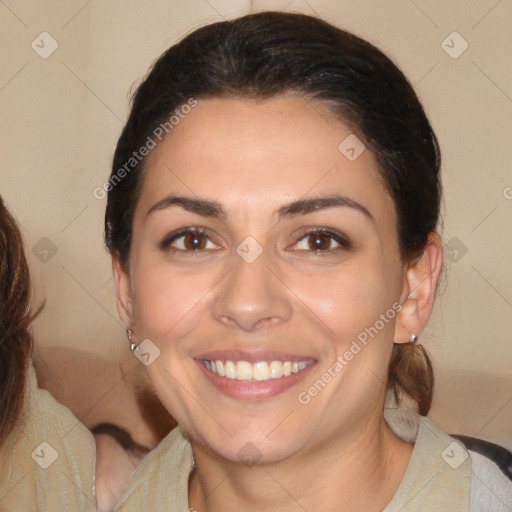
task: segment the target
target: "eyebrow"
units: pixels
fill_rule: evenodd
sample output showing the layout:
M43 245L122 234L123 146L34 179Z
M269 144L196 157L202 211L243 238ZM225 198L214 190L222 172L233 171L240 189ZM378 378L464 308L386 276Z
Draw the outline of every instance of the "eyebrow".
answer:
M330 195L325 197L303 198L283 206L277 211L279 220L290 218L320 210L335 207L347 207L356 210L363 214L374 223L374 219L369 210L359 203L347 197L339 195ZM206 217L210 217L222 220L227 220L227 214L219 202L212 200L182 196L169 195L156 203L146 212L146 217L154 212L168 208L175 205L180 207L187 211Z

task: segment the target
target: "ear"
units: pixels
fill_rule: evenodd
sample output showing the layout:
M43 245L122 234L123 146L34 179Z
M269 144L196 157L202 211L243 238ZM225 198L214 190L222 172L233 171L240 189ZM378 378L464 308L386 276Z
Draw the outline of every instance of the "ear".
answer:
M126 329L133 325L133 313L131 297L131 288L129 275L127 273L116 256L112 256L112 267L116 291L116 304L119 315Z
M443 266L443 249L440 237L436 232L429 233L427 244L423 253L416 261L410 264L406 271L401 303L403 307L398 314L395 326L395 343L408 343L412 332L417 336L423 331L430 317L433 308L437 285Z

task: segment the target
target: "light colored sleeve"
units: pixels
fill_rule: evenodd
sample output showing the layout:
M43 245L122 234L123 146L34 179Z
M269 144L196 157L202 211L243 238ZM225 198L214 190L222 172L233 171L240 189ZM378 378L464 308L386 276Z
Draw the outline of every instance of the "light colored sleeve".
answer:
M512 512L512 481L508 479L496 464L486 457L478 453L468 450L471 461L471 485L470 512Z
M96 454L94 437L72 412L60 404L46 391L38 388L36 375L34 367L31 363L28 369L24 407L17 424L0 449L0 512L97 512L95 493L95 464Z

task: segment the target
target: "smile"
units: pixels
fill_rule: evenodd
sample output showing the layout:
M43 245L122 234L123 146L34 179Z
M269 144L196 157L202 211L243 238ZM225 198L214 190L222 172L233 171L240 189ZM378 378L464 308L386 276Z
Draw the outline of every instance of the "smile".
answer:
M259 382L277 379L285 378L301 372L313 364L313 360L301 361L282 361L278 360L266 361L259 361L252 363L247 361L215 360L203 360L204 367L212 373L224 378L233 380L253 382Z

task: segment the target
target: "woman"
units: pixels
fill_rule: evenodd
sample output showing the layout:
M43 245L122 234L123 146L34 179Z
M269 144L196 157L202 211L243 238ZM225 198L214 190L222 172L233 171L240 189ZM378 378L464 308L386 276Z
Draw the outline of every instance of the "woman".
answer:
M95 510L94 485L95 446L92 434L64 407L57 403L49 393L38 388L36 374L30 359L33 343L29 327L32 320L38 314L32 311L29 272L23 249L21 234L14 220L0 198L0 400L1 404L0 431L0 511L73 510L82 511Z
M130 115L117 145L107 190L106 243L113 260L118 307L132 349L145 366L157 395L179 424L140 465L115 510L302 510L343 511L509 510L512 502L505 478L496 467L475 457L425 419L432 399L433 373L427 354L418 340L431 314L442 263L442 245L437 232L441 186L439 176L440 154L436 137L410 84L394 64L372 45L321 20L306 15L265 12L197 29L161 56L135 94ZM416 403L419 412L384 408L388 391L399 402L405 397Z
M56 401L48 392L38 388L36 374L31 360L33 341L29 328L32 321L40 311L32 312L30 278L21 235L16 223L0 198L0 468L0 512L24 511L96 511L98 504L102 512L112 509L131 474L147 450L135 443L123 429L109 424L101 424L93 429L95 436L67 409Z

